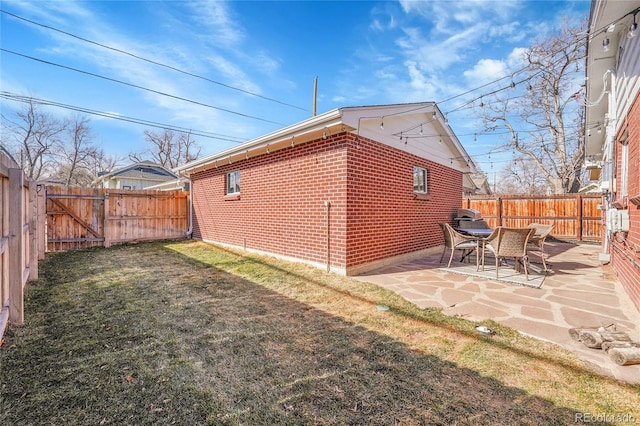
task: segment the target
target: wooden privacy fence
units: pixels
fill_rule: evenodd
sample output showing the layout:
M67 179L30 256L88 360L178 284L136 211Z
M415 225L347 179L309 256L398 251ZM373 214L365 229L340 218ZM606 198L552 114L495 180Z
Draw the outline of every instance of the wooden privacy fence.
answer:
M566 195L546 196L508 196L498 197L476 196L463 199L462 207L478 210L490 227L502 226L517 227L525 227L530 223L535 222L555 225L551 234L554 238L584 241L601 241L603 226L603 213L600 207L603 203L601 194L570 194Z
M164 239L183 238L189 227L189 192L183 191L128 190L59 187L51 186L46 188L47 224L47 251L56 251L99 246L108 247L113 244L138 241Z
M1 267L0 276L0 339L3 334L9 321L16 324L22 324L24 320L24 289L27 281L38 278L38 260L44 258L44 240L37 237L44 234L44 220L38 221L40 212L44 211L44 198L37 192L35 184L27 180L22 170L4 152L0 152L0 263Z

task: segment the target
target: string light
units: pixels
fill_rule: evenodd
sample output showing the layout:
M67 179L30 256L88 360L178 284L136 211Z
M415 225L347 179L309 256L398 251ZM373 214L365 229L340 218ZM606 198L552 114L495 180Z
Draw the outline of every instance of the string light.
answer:
M637 12L633 14L633 22L630 26L627 34L627 38L630 39L634 37L635 35L636 29L637 31L636 14L639 12Z

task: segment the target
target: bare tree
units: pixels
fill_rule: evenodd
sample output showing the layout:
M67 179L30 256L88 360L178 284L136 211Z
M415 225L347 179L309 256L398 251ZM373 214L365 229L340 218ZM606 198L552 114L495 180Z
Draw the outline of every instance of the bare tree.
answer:
M585 39L581 35L586 27L586 23L575 27L565 26L558 35L536 43L523 55L527 76L519 81L520 87L527 85L525 92L520 96L513 96L515 90L497 92L494 99L483 102L482 114L485 125L488 129L503 127L507 129L510 137L505 146L514 150L534 165L536 174L543 177L556 194L576 192L580 184L580 172L584 159L584 142L583 131L584 109L577 101L576 93L580 90L576 83L583 74L584 59L586 54ZM511 170L517 174L526 169L520 168ZM524 181L528 177L520 173L518 178ZM519 132L518 127L525 129Z
M536 164L527 158L522 156L515 159L505 166L501 173L500 182L500 186L495 189L497 193L505 195L544 195L549 193L550 187L545 177L540 174L537 169Z
M15 120L2 114L2 126L7 132L7 147L24 171L26 176L31 180L37 180L51 173L54 169L55 163L53 155L60 150L62 144L61 137L66 128L66 123L55 118L41 109L38 104L30 100L26 102L25 107L15 113Z
M89 169L90 174L94 179L102 174L111 172L120 166L118 165L125 160L114 155L107 155L104 151L100 149L95 154L90 160Z
M89 119L85 117L75 116L67 123L66 130L66 137L64 141L61 145L60 151L55 154L57 166L54 176L62 180L67 185L89 186L94 177L91 172L91 165L99 154L101 150L91 142L93 138L89 123Z
M128 157L132 160L138 162L142 161L149 156L152 161L170 169L174 168L198 158L202 149L195 140L191 139L190 133L175 133L171 130L166 129L161 133L156 133L146 129L144 133L146 141L151 145L151 148L139 153L131 153Z

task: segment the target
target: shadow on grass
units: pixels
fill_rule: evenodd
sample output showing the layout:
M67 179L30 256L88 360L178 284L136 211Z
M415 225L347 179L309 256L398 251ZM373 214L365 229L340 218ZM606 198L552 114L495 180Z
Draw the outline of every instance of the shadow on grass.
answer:
M9 327L0 355L0 424L472 424L572 424L584 414L574 409L556 406L551 402L431 355L415 350L396 340L274 291L186 255L182 256L158 243L52 254L40 265L40 278L27 291L25 327ZM276 281L294 276L291 286L328 286L322 282L264 263ZM366 298L343 292L353 305L376 303ZM414 311L392 306L397 313L419 319ZM238 266L258 260L234 260ZM187 243L180 251L191 250Z
M473 322L444 315L437 309L420 309L400 296L395 297L396 304L390 303L388 299L383 302L389 305L390 311L410 319L427 323L432 326L436 326L457 334L474 339L480 338ZM356 291L351 291L305 275L298 274L291 269L282 268L271 262L265 261L258 257L248 257L240 258L238 253L220 246L210 245L212 249L224 252L237 259L225 265L231 267L244 263L256 264L285 276L293 276L314 286L322 288L348 298L352 299L358 303L368 304L373 308L382 301L374 298L375 292L369 292L367 297ZM558 366L567 371L578 372L586 376L616 382L615 380L604 378L586 367L579 367L574 363L566 362L556 354L552 352L541 353L540 351L530 350L526 347L516 347L507 342L503 342L496 339L491 339L492 345L520 356ZM439 263L440 255L433 254L419 262L421 271L428 264L428 269L439 269L443 265ZM363 286L378 286L370 283L358 283ZM392 291L380 289L386 296ZM493 328L500 327L505 328L496 323L492 323ZM189 258L198 262L194 257ZM640 386L635 386L639 391Z

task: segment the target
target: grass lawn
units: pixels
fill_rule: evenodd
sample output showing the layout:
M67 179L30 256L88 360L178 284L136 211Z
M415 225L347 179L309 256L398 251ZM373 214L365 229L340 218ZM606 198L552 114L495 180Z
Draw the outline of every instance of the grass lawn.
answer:
M587 371L576 357L557 346L526 337L494 323L484 323L498 332L492 336L479 335L474 329L477 323L442 315L437 309L420 309L388 290L303 265L226 250L196 241L158 242L49 254L40 265L40 279L28 285L24 327L9 326L0 353L0 425L201 424L277 425L284 424L450 425L483 424L537 425L574 424L579 420L623 421L631 416L640 423L640 386L623 384ZM391 308L387 311L376 309L380 303Z

